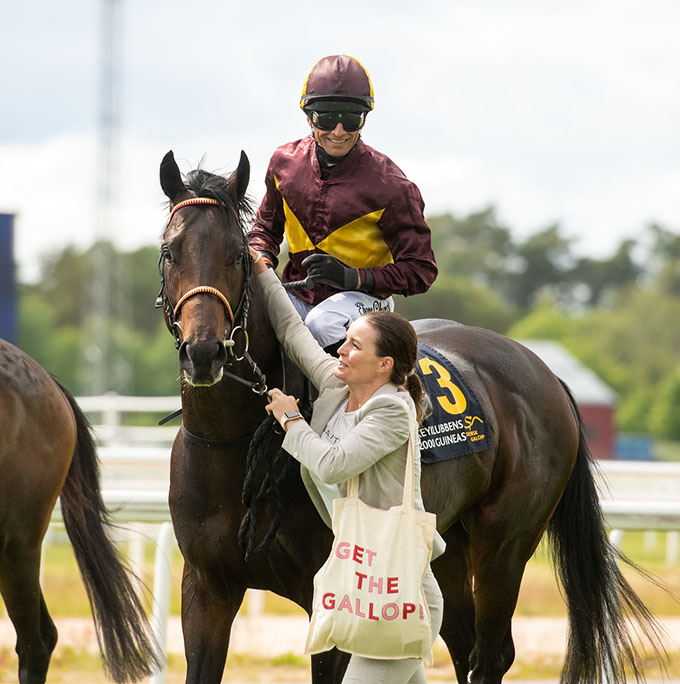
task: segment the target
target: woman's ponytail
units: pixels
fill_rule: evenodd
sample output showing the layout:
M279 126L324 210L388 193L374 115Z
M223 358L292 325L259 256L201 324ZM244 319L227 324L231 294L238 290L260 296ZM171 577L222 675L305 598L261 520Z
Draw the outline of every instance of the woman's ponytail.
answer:
M405 386L413 401L416 409L416 415L418 426L422 425L423 416L422 407L422 402L424 390L420 377L414 372L406 374L406 379Z

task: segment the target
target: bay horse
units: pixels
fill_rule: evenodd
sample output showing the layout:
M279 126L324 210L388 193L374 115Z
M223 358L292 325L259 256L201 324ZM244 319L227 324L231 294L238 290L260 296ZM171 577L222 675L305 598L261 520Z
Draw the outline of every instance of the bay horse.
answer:
M41 547L56 500L60 497L62 516L88 596L106 671L117 682L137 681L149 675L156 664L148 622L143 605L108 533L110 526L109 515L101 496L97 453L89 422L69 391L28 355L5 340L0 340L0 516L0 593L15 629L19 684L43 684L46 679L51 654L57 642L57 630L50 616L40 585Z
M499 684L516 655L510 626L525 566L546 529L569 608L569 637L562 682L624 684L627 667L638 680L644 680L641 657L625 623L628 615L637 618L642 630L656 646L657 624L620 573L617 553L608 542L580 417L571 393L538 357L520 344L487 330L432 319L414 322L420 339L452 361L479 399L487 418L491 445L489 449L422 468L422 490L426 508L435 513L448 550L432 564L446 601L441 635L449 650L459 683ZM225 665L231 627L247 588L269 589L311 611L313 576L329 554L332 537L308 499L297 467L284 468L277 490L283 512L268 547L259 554L245 553L238 540L241 521L250 514L241 492L255 476L247 467L248 442L265 417L264 378L272 386L285 386L286 393L303 396L299 375L285 365L257 289L253 288L244 227L250 211L248 200L249 164L243 151L237 169L226 178L197 168L183 178L170 151L160 165L160 182L170 206L160 252L161 293L158 300L179 351L183 424L172 447L169 502L176 535L184 560L181 613L187 663L186 684L218 684ZM348 656L333 651L312 657L312 682L340 683ZM265 505L252 524L260 537L277 511Z

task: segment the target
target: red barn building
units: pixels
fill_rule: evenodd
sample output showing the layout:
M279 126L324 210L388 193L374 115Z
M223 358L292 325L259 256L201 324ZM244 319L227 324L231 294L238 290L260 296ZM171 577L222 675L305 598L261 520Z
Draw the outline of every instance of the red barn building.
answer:
M517 340L539 356L554 373L568 385L574 396L584 421L589 449L596 459L614 459L616 451L615 409L617 397L616 393L588 368L572 355L561 345L553 341L541 340Z

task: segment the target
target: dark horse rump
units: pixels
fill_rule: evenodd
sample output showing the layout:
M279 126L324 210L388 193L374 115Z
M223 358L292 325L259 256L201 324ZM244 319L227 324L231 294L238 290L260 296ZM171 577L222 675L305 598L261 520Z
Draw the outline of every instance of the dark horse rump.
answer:
M47 609L39 583L41 546L56 499L60 496L63 519L85 586L92 610L98 639L107 671L116 682L136 681L150 674L156 660L144 608L107 532L109 519L99 488L99 465L89 423L71 394L24 352L0 339L0 472L0 592L17 635L16 649L19 660L19 683L40 684L45 681L51 653L57 643L57 631Z
M571 395L540 359L523 346L491 331L428 319L414 324L421 340L453 363L478 399L487 420L488 449L431 465L422 469L422 488L426 507L437 514L438 526L447 543L447 552L432 564L446 601L441 635L448 646L459 683L499 684L515 658L511 624L524 568L547 528L569 609L570 633L563 676L564 684L625 684L627 666L636 679L644 679L641 657L625 622L630 614L654 641L654 621L619 572L616 552L607 539L579 414ZM181 430L174 442L171 465L170 505L175 531L184 559L182 614L189 684L218 684L224 667L232 623L248 586L269 589L311 610L312 578L328 554L332 537L307 497L297 468L288 465L278 487L284 513L266 551L246 558L237 537L246 510L241 497L247 475L246 442L265 417L263 397L250 389L263 371L272 387L284 381L281 357L257 288L253 288L244 229L249 166L243 152L237 169L228 179L196 169L183 178L170 152L161 163L161 184L172 210L161 241L162 293L166 321L178 345L184 429L206 441L189 440ZM333 652L311 658L314 684L341 682L347 657ZM262 537L276 511L265 507L254 531ZM245 328L251 344L243 352Z

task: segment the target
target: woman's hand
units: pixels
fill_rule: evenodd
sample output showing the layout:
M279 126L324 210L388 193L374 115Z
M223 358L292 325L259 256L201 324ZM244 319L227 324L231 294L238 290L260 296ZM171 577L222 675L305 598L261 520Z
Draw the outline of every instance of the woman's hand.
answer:
M260 253L253 248L254 247L249 246L248 249L251 257L253 261L253 270L256 275L260 274L267 270L267 266L265 261Z
M277 421L280 421L286 411L294 411L298 410L297 399L293 396L284 394L280 389L274 388L268 392L268 396L269 402L265 408L268 413L274 415Z

